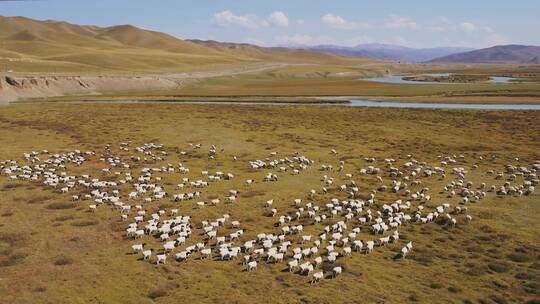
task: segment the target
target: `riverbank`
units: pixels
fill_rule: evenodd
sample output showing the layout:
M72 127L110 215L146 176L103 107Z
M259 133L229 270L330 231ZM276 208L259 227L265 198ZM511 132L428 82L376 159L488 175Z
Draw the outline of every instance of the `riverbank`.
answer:
M520 97L522 96L483 96L466 95L462 96L390 96L362 96L360 98L372 101L387 101L392 102L415 103L438 103L461 104L523 104L521 105L530 104L540 104L540 96L536 97L528 96Z
M540 96L536 97L506 96L474 96L469 95L465 96L310 96L223 96L219 97L213 96L87 96L79 97L69 96L56 98L36 99L32 99L20 102L26 103L31 102L93 102L118 101L123 102L127 101L144 102L185 102L189 103L200 102L249 103L291 103L314 104L347 104L354 100L365 100L379 102L426 103L470 104L540 104Z

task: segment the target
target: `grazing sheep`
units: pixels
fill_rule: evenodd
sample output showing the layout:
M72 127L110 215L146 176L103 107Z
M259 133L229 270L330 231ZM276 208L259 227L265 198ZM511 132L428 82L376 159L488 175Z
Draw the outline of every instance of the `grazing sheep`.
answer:
M336 266L338 267L334 267L333 270L333 278L335 278L342 273L342 267L340 266Z
M142 251L143 256L143 260L147 260L151 257L153 249L148 250Z
M255 261L251 261L250 263L249 261L247 268L247 272L250 272L256 269L257 267L257 262Z
M252 231L257 237L252 240L242 240L244 233L240 220L232 220L228 214L194 224L189 216L179 216L179 206L170 207L166 200L180 204L195 202L190 208L225 208L232 211L243 206L220 206L220 196L226 204L232 204L239 200L239 190L229 190L228 194L212 193L213 189L221 189L234 178L233 174L220 171L210 172L207 168L221 165L212 161L221 153L214 145L209 145L208 157L199 159L211 162L202 168L192 168L191 172L202 172L199 181L187 176L191 169L173 159L174 155L168 155L163 145L151 143L128 149L129 144L122 143L119 151L130 151L131 157L115 156L115 145L107 145L101 153L76 151L56 154L41 152L24 153L24 164L14 160L0 161L0 177L20 182L29 181L39 183L59 196L66 193L77 193L71 196L72 201L89 200L88 212L113 212L121 218L128 239L156 239L162 242L157 244L156 264L165 264L167 255L187 242L192 243L182 251L175 254L176 260L187 262L189 257L198 253L201 259L211 258L213 253L222 260L235 260L241 251L246 253L241 260L249 272L255 270L259 262L286 263L288 271L308 275L328 262L324 269L334 263L331 276L336 277L343 273L343 266L334 266L338 259L363 252L369 254L376 248L382 251L403 239L397 229L408 231L408 225L423 225L424 230L437 223L455 227L463 215L466 223L473 221L465 205L473 206L489 196L512 196L516 198L532 194L539 183L536 173L540 171L540 160L531 166L508 164L499 171L489 168L485 176L480 175L487 161L479 162L476 156L473 161L462 155L439 155L437 164L420 161L409 154L400 166L400 160L364 158L370 165L365 168L350 168L364 179L371 179L363 185L371 187L362 195L352 173L336 173L344 170L345 160L335 164L322 164L319 168L327 174L306 189L322 187L322 194L332 193L336 197L314 201L316 190L305 191L303 198L292 198L292 207L275 206L273 198L264 202L265 211L258 216L276 216L275 227L263 233ZM264 180L287 186L274 172L293 172L286 180L311 181L300 174L316 162L298 154L288 157L272 153L269 158L249 162L250 168L268 172ZM71 165L82 166L86 160L101 162L105 168L81 175L70 172ZM142 260L151 260L153 249L149 249L142 243L130 246L134 254L142 253ZM442 182L440 195L448 196L440 202L429 188L422 186ZM412 242L408 242L395 257L405 258L413 249ZM166 188L176 185L177 190L202 190L175 194L167 193ZM201 156L181 150L177 156L196 158ZM314 274L310 282L315 283L323 279L323 271ZM373 240L360 239L360 231L373 234ZM383 200L376 199L378 191L388 191ZM249 179L244 182L246 187L254 186L255 180ZM200 196L212 198L208 203L198 201ZM248 227L252 229L261 229L254 220ZM199 144L190 144L191 150L203 147ZM164 182L173 179L180 180L180 184ZM468 172L472 168L477 173L473 176ZM129 200L133 205L123 203L123 199ZM337 155L336 150L332 149L331 155ZM327 155L320 161L329 161ZM244 245L236 246L241 239ZM193 212L207 214L204 210ZM305 234L304 229L315 235Z
M157 256L156 254L157 261L156 259L156 264L160 264L161 263L165 264L166 260L166 254L158 254Z
M142 252L143 251L143 247L147 244L145 243L141 244L132 245L133 254L134 253Z
M311 284L314 284L320 282L324 277L324 273L322 272L316 272L315 274L314 272L311 282Z

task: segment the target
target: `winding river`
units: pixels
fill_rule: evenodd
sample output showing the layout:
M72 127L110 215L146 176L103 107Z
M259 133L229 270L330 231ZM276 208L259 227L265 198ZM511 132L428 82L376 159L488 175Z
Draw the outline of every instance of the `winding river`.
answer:
M305 103L283 102L262 102L236 101L133 101L128 103L165 104L176 104L180 105L184 104L197 105L231 105L235 106L250 105L273 106L331 106L354 107L371 107L394 108L416 108L439 109L468 109L491 110L540 110L540 104L479 104L449 103L430 103L408 102L395 102L381 101L359 100L351 100L350 102L336 103ZM128 102L119 102L123 104Z

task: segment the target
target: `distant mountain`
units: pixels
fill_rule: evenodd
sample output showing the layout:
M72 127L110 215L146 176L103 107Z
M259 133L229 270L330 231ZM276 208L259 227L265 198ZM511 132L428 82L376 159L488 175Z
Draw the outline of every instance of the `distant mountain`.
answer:
M506 63L523 64L540 64L540 46L510 45L502 45L473 51L449 55L431 60L432 63L471 63L502 64Z
M432 60L432 59L447 56L453 54L474 50L470 48L449 47L427 48L410 48L397 45L381 44L363 44L353 47L347 47L332 45L306 46L288 46L292 48L299 48L314 51L325 52L339 55L361 57L367 57L376 59L413 62L422 62Z

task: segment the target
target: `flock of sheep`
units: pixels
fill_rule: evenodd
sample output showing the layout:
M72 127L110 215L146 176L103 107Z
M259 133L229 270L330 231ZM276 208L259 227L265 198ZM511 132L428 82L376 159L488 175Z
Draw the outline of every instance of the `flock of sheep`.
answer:
M540 169L540 160L526 166L508 165L498 171L491 169L480 169L494 159L484 157L472 159L473 164L467 168L465 156L439 156L435 167L410 155L404 160L364 158L366 166L359 168L340 160L340 156L336 150L329 151L330 162L317 164L314 160L299 154L287 157L274 152L262 159L247 161L227 154L213 145L203 154L203 144L192 144L184 151L169 149L159 144L150 143L135 147L128 143L121 143L117 148L107 145L101 153L77 150L65 153L54 153L44 150L24 154L24 161L7 160L0 163L0 173L15 182L24 181L39 183L44 187L69 197L78 204L85 204L90 212L95 212L102 208L112 209L119 213L120 220L126 222L125 237L133 242L130 249L144 260L153 261L157 264L165 263L172 258L182 263L193 259L240 260L246 272L255 271L260 263L282 264L291 272L311 276L310 283L317 283L326 277L336 277L344 272L344 267L336 262L352 254L369 254L375 250L381 250L390 243L397 244L396 258L405 258L414 249L412 241L403 239L399 229L406 225L428 225L435 222L449 228L469 222L473 219L468 213L468 206L474 202L479 202L489 195L508 196L532 195L539 182L536 172ZM241 197L241 192L248 191L260 183L279 183L281 176L302 179L305 171L319 171L322 178L307 191L301 191L284 207L268 194L267 200L261 201ZM225 203L231 212L243 208L261 208L260 216L274 218L275 226L269 231L248 231L244 229L240 218L235 219L227 213L215 218L195 221L189 214L197 214L198 209L215 207ZM220 158L236 162L244 162L245 170L241 173L201 170L196 170L183 163L202 158L210 162ZM436 203L432 201L432 190L422 184L434 179L445 185L443 190L448 202ZM217 183L231 185L229 193L210 193ZM468 176L480 170L485 181L473 182ZM159 201L173 202L173 208L158 208ZM378 199L386 193L396 195L396 200ZM70 173L75 167L78 172L89 170L86 174L77 175ZM360 191L368 186L374 189ZM250 179L240 178L242 173Z

